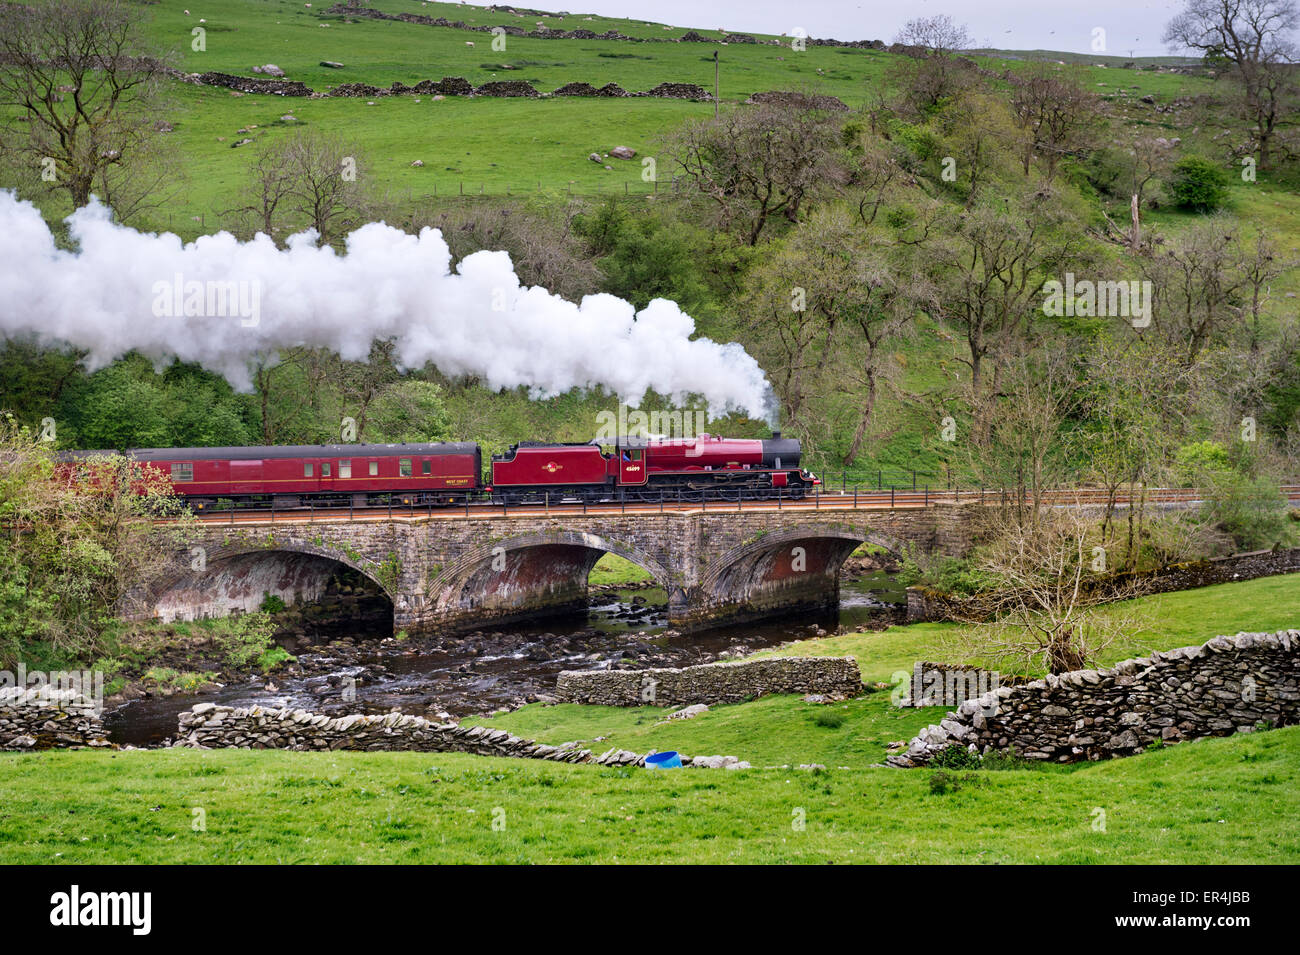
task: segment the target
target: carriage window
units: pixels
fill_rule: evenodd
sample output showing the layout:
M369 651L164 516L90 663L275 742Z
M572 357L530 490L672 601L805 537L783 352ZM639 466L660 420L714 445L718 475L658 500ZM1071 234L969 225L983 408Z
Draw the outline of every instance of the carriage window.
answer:
M314 472L314 465L310 462L304 462L303 469L303 477L312 477Z
M170 465L170 473L172 481L193 481L193 467L192 463L186 462L175 462Z
M369 476L374 477L378 476L379 470L379 466L377 461L369 461Z
M331 464L327 462L322 463L321 475L323 478L327 478L331 476Z
M339 477L342 479L351 477L351 459L341 459L339 462Z
M399 462L399 475L403 477L408 477L412 476L412 460L403 458Z
M431 475L431 461L425 459L422 463L422 474L426 476Z

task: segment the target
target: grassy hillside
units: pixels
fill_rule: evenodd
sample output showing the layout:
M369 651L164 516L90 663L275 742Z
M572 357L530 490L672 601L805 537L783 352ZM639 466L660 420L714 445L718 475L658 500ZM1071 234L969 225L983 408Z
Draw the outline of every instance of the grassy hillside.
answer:
M299 99L237 93L177 83L170 136L183 163L184 186L149 224L189 238L207 232L236 201L254 152L293 129L308 127L347 134L363 145L376 187L403 201L429 202L467 194L631 195L654 192L643 180L641 162L609 161L610 171L586 158L621 144L653 156L659 135L685 120L712 115L711 104L647 98L618 99L560 98L545 101L409 97ZM838 97L856 109L884 85L893 55L882 51L812 46L799 53L784 45L673 43L507 38L505 51L493 52L490 35L427 25L332 16L325 2L309 7L291 0L228 0L215 11L202 11L182 0L164 0L151 6L150 38L161 47L175 50L177 66L189 72L218 71L253 77L252 67L271 62L318 92L349 82L380 86L460 75L476 85L495 80L526 80L545 93L568 82L615 83L630 91L650 89L662 82L690 82L714 89L713 51L721 52L721 100L730 106L766 89L805 89ZM617 30L627 36L674 37L686 32L640 21L570 15L565 18L519 17L464 5L383 0L369 5L388 13L411 12L481 25L512 24L532 30L540 19L555 29ZM1152 95L1162 101L1208 88L1210 81L1179 75L1089 67L1090 81L1125 88L1130 96ZM1022 61L992 55L980 61L991 70L1021 69ZM191 50L192 28L206 29L204 52ZM322 67L323 60L343 62L343 70ZM235 149L232 144L248 136L254 143ZM50 215L66 212L52 203ZM697 31L713 39L717 31Z

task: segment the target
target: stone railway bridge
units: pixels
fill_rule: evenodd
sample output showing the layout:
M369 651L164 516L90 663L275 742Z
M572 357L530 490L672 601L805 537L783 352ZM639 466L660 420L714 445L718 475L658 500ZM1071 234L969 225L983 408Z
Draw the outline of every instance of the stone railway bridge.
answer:
M938 503L925 507L886 509L823 506L817 509L758 509L648 513L529 514L466 518L443 514L412 518L199 524L195 529L158 528L159 548L168 555L164 569L151 584L136 589L124 611L135 618L190 619L258 608L267 592L293 603L316 599L341 563L372 579L393 601L395 631L464 630L586 607L588 573L604 553L613 553L643 567L667 593L669 624L685 632L838 603L840 566L856 547L867 541L897 554L911 548L959 557L970 549L977 504Z

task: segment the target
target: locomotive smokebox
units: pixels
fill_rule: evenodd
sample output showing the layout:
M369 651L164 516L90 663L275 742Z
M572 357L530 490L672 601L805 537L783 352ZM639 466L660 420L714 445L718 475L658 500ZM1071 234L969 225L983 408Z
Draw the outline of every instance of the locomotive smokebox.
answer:
M800 442L796 439L787 439L781 438L779 432L773 432L773 438L762 441L763 466L769 468L798 467L801 454Z

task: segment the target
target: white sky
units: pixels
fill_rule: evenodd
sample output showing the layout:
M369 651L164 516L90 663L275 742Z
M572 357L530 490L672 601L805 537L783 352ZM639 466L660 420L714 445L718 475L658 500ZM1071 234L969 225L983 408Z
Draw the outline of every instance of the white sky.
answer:
M1164 55L1169 52L1161 41L1166 22L1183 7L1181 0L989 0L799 0L713 0L497 0L522 7L632 18L687 27L779 34L802 28L809 36L892 41L901 25L913 17L942 13L967 26L977 45L1009 49L1048 49L1081 53L1092 52L1093 29L1104 28L1107 55Z

